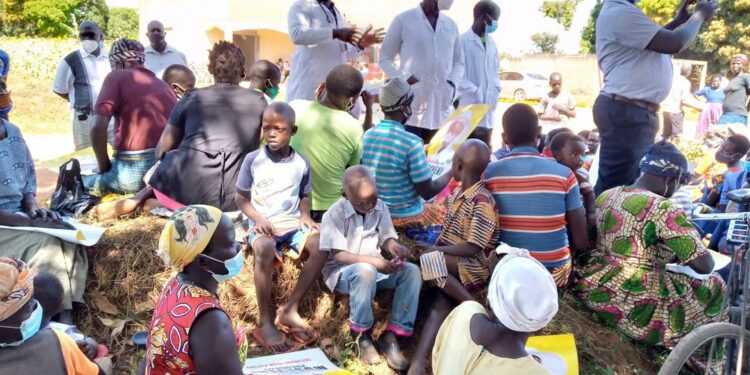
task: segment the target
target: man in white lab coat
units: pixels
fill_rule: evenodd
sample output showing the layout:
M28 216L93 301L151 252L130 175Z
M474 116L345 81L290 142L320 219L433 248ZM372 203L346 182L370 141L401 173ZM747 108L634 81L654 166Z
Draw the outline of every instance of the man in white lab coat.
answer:
M437 131L452 110L452 104L457 94L457 85L463 76L464 71L457 25L453 20L439 11L449 9L454 0L423 0L419 6L397 15L387 31L381 50L380 66L389 78L403 78L412 86L415 96L412 106L413 117L406 124L406 130L421 137L426 144ZM397 55L400 59L400 65L396 64Z
M331 69L361 55L362 51L374 44L382 42L383 36L383 29L375 30L370 26L362 33L358 32L355 27L349 25L341 13L331 0L297 0L292 5L288 13L288 27L291 40L297 46L292 58L292 65L287 85L286 102L299 99L306 100L315 100L315 92L319 85L324 82Z
M494 124L494 112L497 106L501 88L499 78L499 57L497 48L490 34L496 31L498 27L498 22L501 12L500 7L494 2L490 0L482 0L476 4L473 11L474 21L470 29L460 37L462 55L464 59L465 71L464 77L460 80L458 89L460 96L460 106L475 104L490 104L490 110L484 117L470 137L482 140L491 148L491 137Z

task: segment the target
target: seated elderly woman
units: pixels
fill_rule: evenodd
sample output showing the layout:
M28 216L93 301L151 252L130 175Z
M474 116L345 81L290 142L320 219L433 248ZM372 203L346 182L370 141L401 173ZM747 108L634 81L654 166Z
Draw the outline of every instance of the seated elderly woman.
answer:
M88 375L105 374L102 370L85 356L70 337L64 333L47 327L43 323L43 307L34 297L34 287L33 282L37 272L21 261L0 256L0 365L3 374L48 375L60 375L71 374Z
M234 334L230 318L221 305L217 293L219 283L230 279L242 270L244 257L235 238L234 228L230 219L215 207L197 205L181 208L174 213L162 232L159 242L159 253L168 265L179 273L167 282L156 305L151 322L146 354L142 368L148 374L242 374L242 360L239 348L245 345L244 333Z
M47 210L39 208L36 201L36 175L33 160L19 128L7 121L0 119L0 226L9 227L33 227L57 229L73 229L70 225L61 220L60 216ZM48 234L4 228L0 228L0 256L21 259L32 267L55 275L61 282L64 288L63 311L57 320L68 324L72 323L72 314L73 302L83 303L83 296L88 268L88 261L85 251L81 246L65 242Z
M575 287L584 303L594 311L594 316L606 325L618 328L629 337L649 345L670 346L695 327L722 320L724 316L725 285L720 276L712 272L714 261L685 213L669 199L680 185L687 182L690 175L686 158L672 144L662 141L652 146L641 162L642 175L633 185L615 188L602 193L597 200L597 225L602 248L593 252L587 262L578 271L580 279ZM669 272L664 268L667 262L690 266L697 274L708 275L705 279L698 279L682 274Z
M216 44L210 52L208 70L213 75L215 84L209 87L188 91L180 100L171 113L167 127L162 135L156 150L156 159L160 162L148 180L148 187L131 198L98 206L92 214L99 219L108 219L127 214L141 208L145 211L161 206L173 211L185 205L202 204L218 207L225 212L238 211L235 201L236 185L240 167L245 156L259 147L262 115L267 105L263 93L243 88L238 84L245 76L245 57L239 46L223 41Z

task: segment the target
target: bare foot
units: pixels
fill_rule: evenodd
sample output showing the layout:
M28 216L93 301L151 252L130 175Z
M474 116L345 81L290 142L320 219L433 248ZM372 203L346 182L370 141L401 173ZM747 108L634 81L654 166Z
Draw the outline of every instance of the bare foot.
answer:
M148 198L144 203L142 208L144 212L148 213L157 208L163 207L160 202L156 199L152 198Z
M120 216L129 214L136 210L140 204L140 201L132 198L127 198L118 201L100 204L96 206L91 210L90 214L93 219L100 221L114 219Z
M265 347L275 353L284 352L289 349L288 345L283 341L282 341L285 337L273 324L265 326L259 328L262 339ZM257 340L261 338L256 337Z
M306 320L299 315L297 311L292 311L284 309L278 314L278 321L281 325L292 328L300 328L306 331L295 333L303 340L308 340L313 337L309 334L313 329Z

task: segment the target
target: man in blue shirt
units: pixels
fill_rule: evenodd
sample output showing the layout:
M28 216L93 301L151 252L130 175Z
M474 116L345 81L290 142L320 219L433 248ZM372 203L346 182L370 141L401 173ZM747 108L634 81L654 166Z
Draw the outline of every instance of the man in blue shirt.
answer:
M7 80L7 76L9 72L10 68L10 60L9 56L5 51L1 50L0 51L0 77L1 75L4 80Z

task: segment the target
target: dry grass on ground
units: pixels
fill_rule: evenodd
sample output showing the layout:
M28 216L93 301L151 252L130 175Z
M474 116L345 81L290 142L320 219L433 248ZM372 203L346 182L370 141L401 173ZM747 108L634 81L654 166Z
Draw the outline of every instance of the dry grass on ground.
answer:
M132 373L142 355L128 340L134 333L148 328L153 308L164 282L170 276L159 257L154 252L164 220L148 216L99 224L109 227L106 235L97 247L90 253L91 271L85 297L88 306L78 317L77 323L82 330L107 346L114 362L114 374ZM652 355L613 332L593 322L590 317L571 296L563 296L559 315L544 333L575 333L582 374L606 374L655 373L657 369ZM347 326L348 306L344 297L333 298L320 280L312 288L301 307L301 314L312 322L323 338L332 338L345 355L340 365L360 374L392 374L385 363L370 367L347 356L348 330ZM256 323L257 310L251 268L246 268L241 275L221 287L220 297L230 314L248 323L252 331ZM290 295L299 271L294 263L286 263L276 279L275 301L280 304ZM376 299L376 320L379 324L376 329L382 330L389 312L388 293ZM249 356L265 355L262 350L252 349Z

